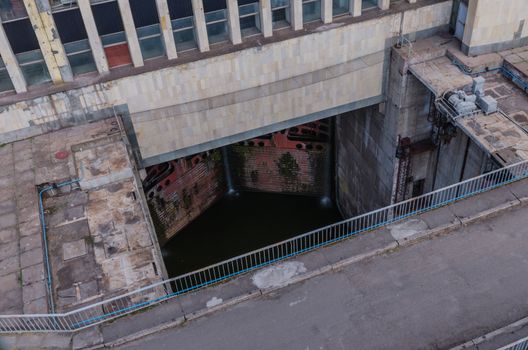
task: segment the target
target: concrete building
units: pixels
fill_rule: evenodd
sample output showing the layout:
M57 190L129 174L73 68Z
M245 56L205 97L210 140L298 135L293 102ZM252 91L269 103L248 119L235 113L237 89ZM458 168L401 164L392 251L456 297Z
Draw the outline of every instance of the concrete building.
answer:
M15 187L25 169L37 174L26 185L35 192L30 219L38 216L36 190L78 177L79 187L43 202L51 235L52 267L33 281L21 283L19 294L39 283L38 297L6 309L9 313L32 311L44 312L54 303L61 310L70 310L98 299L122 294L167 278L160 247L232 188L334 198L342 217L350 217L409 199L528 158L528 24L528 4L523 0L0 0L0 145L7 145L4 158L15 161L18 149L28 153L32 165L13 167L3 184L14 200L22 190ZM94 272L81 281L75 279L83 255ZM26 221L13 221L20 247ZM83 237L69 237L64 226L82 227ZM20 264L10 269L10 284L16 284L16 274L28 267ZM28 213L14 204L9 221ZM44 290L46 274L62 282ZM52 156L39 149L55 138L68 138L56 141L48 149ZM44 271L42 256L33 268ZM455 110L455 100L470 110ZM76 209L59 210L71 201ZM108 211L97 209L102 202Z

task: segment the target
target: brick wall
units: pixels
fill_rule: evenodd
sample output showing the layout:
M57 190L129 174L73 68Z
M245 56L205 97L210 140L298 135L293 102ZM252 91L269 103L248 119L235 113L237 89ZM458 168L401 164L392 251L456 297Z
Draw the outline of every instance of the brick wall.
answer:
M162 245L189 223L202 213L225 194L226 188L221 155L219 149L208 152L172 161L148 168L148 177L144 181L145 191L157 234Z
M270 192L293 193L311 195L324 195L328 178L330 163L331 149L328 122L315 122L291 128L259 138L246 141L229 147L229 161L231 165L234 187L241 190L254 190Z

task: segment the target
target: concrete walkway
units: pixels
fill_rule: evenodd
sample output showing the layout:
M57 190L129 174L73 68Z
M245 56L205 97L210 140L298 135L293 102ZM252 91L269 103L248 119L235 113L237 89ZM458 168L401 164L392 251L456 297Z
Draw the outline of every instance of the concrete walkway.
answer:
M173 328L121 347L129 349L171 349L176 346L183 349L382 349L445 349L524 317L528 314L528 280L525 275L528 270L528 209L522 205L503 212L499 217L489 217L458 229L453 233L397 250L392 253L365 260L265 294L253 300L243 302L232 308L206 316L180 327ZM459 213L467 219L471 212L494 201L499 205L509 196L504 189L481 196L478 201L469 200L455 204L447 211ZM311 257L307 255L292 261L311 265L327 256L324 249ZM211 300L217 300L224 295L210 293ZM428 220L439 219L442 215L431 215ZM391 228L370 234L389 233ZM414 226L419 227L422 219L415 219ZM403 234L403 226L399 225L399 236ZM517 190L524 190L520 184L516 184Z
M528 281L524 276L528 261L525 257L528 239L525 233L528 226L528 180L524 180L353 238L191 294L185 295L148 310L72 335L29 335L3 338L6 343L20 348L32 348L36 343L43 347L74 348L122 346L122 348L153 349L173 348L175 343L186 349L320 349L399 349L446 348L462 343L528 315L528 306L525 302L528 294ZM140 343L129 343L139 339Z

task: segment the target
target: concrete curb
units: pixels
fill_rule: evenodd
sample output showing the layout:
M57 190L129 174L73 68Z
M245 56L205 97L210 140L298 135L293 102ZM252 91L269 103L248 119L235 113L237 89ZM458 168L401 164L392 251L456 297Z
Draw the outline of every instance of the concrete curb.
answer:
M375 249L353 256L294 277L285 284L280 286L264 289L258 289L249 293L229 299L218 305L210 308L206 308L185 315L174 321L163 323L155 327L131 334L123 338L106 343L103 343L98 346L89 348L90 350L118 346L164 330L178 326L188 321L200 318L249 300L255 299L261 296L270 294L291 285L299 283L326 273L332 271L338 271L352 264L393 251L399 247L403 247L415 244L455 230L462 227L497 215L512 208L525 205L528 201L515 200L502 204L469 217L461 218L457 221L415 234L399 241L395 240L383 247ZM490 338L511 330L512 324L500 330L495 331L470 341L450 350L460 350L476 344ZM528 322L528 318L521 320L514 324L517 329ZM522 321L522 325L516 324Z

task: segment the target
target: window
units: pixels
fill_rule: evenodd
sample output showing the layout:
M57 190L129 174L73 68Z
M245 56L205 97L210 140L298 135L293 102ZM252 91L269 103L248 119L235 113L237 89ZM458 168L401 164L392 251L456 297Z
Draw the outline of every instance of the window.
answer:
M271 0L272 15L273 29L278 29L288 27L290 26L291 19L290 16L290 0Z
M146 27L137 28L137 32L140 46L142 53L144 59L148 59L153 58L160 57L165 55L165 51L163 42L161 37L161 33L159 24L154 24Z
M228 32L227 18L226 1L224 0L203 0L206 24L209 41L212 44L227 41L229 37Z
M11 80L4 63L2 58L0 56L0 92L3 92L10 91L14 90Z
M178 52L181 52L194 49L197 47L194 29L194 21L191 0L168 0L169 9L176 47Z
M320 20L321 16L321 0L303 0L303 22L305 23Z
M194 20L192 16L190 17L180 18L172 20L172 25L176 47L178 52L182 52L188 50L194 49L197 47L195 38L194 29Z
M2 24L3 25L7 36L13 51L16 56L19 65L28 85L33 85L43 83L51 80L49 73L41 52L39 46L35 33L28 18Z
M0 0L0 17L3 22L11 21L16 19L25 18L28 16L24 5L22 0Z
M250 3L239 5L240 26L243 38L244 37L257 34L261 32L260 15L260 10L258 2Z
M211 12L205 13L205 18L207 30L209 41L211 44L223 42L228 40L228 35L227 18L226 9L221 9Z
M378 7L377 0L362 0L362 11L371 9L376 8Z
M351 0L333 0L333 16L336 16L344 14L349 13L349 1Z
M158 57L161 57L165 55L165 49L161 34L159 22L159 18L156 7L155 0L130 0L131 10L136 28L142 55L145 60Z
M125 33L117 2L113 1L109 2L102 2L92 6L95 22L102 42L109 66L111 68L132 64Z
M81 15L78 8L52 13L62 42L71 67L74 75L92 72L97 70L93 57Z
M51 80L49 73L41 52L40 49L27 52L17 54L16 56L20 67L28 85L34 85L43 83Z

